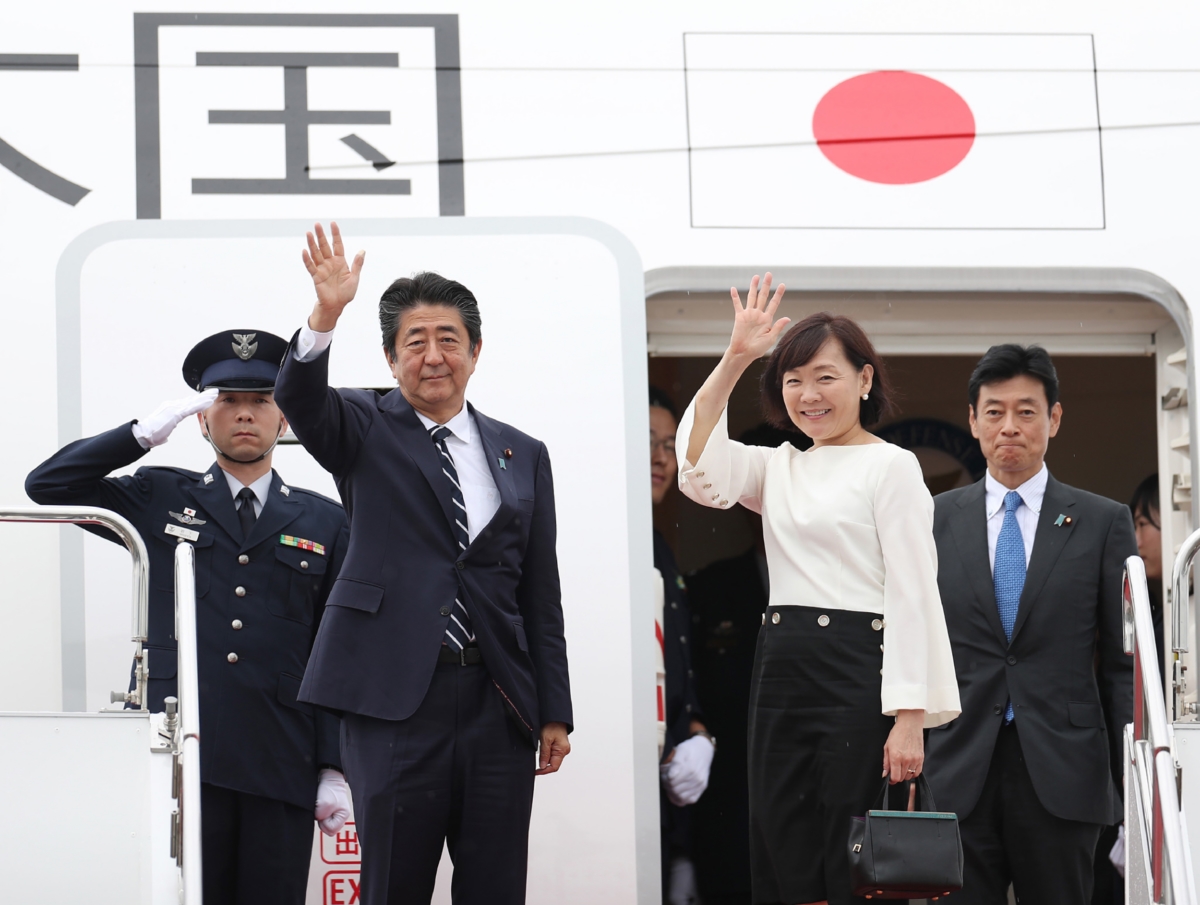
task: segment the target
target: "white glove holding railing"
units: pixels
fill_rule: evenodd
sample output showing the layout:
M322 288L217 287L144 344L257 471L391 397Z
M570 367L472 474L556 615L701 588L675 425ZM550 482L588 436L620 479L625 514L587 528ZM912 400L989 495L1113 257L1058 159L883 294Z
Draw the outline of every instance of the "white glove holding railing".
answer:
M711 766L715 750L714 744L705 735L696 735L676 746L669 762L660 765L660 777L670 801L677 806L686 806L696 803L707 788Z
M219 395L218 389L212 388L185 398L170 401L163 404L147 418L138 421L132 427L133 435L144 449L151 449L166 443L174 429L186 418L210 407Z
M351 816L349 791L342 772L327 768L320 770L315 811L315 817L323 833L332 836L337 834Z

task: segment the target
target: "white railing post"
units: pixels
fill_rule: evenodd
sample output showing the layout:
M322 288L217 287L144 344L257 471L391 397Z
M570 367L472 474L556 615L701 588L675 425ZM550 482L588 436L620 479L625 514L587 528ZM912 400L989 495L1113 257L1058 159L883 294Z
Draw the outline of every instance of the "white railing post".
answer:
M180 858L184 905L199 905L202 901L201 804L200 793L200 735L197 654L195 575L195 552L191 544L182 542L177 545L175 555L176 629L178 664L179 730L180 788L181 833Z

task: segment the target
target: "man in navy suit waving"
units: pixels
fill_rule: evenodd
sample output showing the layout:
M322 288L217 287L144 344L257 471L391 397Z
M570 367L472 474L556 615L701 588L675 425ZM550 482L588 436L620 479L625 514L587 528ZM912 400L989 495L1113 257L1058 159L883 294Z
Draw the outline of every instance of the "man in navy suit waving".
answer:
M399 387L383 396L369 390L331 389L327 381L331 338L340 313L356 294L364 253L347 263L338 226L331 223L331 243L318 223L302 256L316 288L317 305L286 353L275 397L305 448L335 477L350 523L350 541L342 570L330 593L299 698L343 714L342 757L362 846L362 902L366 905L429 903L444 842L454 862L453 897L457 905L525 902L528 832L535 774L554 773L568 752L572 715L555 543L556 524L550 464L545 444L476 411L464 398L482 346L478 304L468 288L431 272L397 280L383 293L379 306L384 354Z

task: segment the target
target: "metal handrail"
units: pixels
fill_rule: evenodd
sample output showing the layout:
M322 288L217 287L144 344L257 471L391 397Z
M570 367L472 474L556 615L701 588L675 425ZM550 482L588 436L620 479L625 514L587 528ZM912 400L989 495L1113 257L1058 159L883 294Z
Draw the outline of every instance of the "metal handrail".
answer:
M1171 734L1167 718L1144 565L1141 557L1131 556L1126 560L1122 583L1124 648L1126 653L1134 656L1134 717L1132 727L1135 742L1130 753L1132 771L1128 770L1126 795L1146 795L1142 784L1151 784L1149 814L1144 806L1133 810L1150 823L1141 827L1141 838L1149 840L1153 898L1155 902L1168 902L1177 905L1196 905L1196 895L1191 883L1190 857L1183 831Z
M1178 654L1189 651L1190 643L1189 610L1190 584L1189 578L1195 558L1200 551L1200 529L1192 533L1182 544L1172 567L1171 590L1172 625L1171 646L1175 655L1173 659L1173 700L1174 718L1178 720L1186 714L1186 684L1182 661Z
M197 652L195 576L195 551L191 544L182 542L177 545L175 553L176 634L178 663L179 731L179 757L181 771L180 806L182 820L180 854L183 891L182 901L188 905L202 902L201 808L200 787L200 721Z
M121 695L122 699L134 704L142 710L146 709L146 686L148 671L142 646L148 639L149 559L146 547L139 533L130 522L117 513L99 507L38 506L34 507L0 507L0 521L24 523L58 523L84 525L101 525L112 531L120 538L131 554L133 574L133 598L132 641L136 644L135 657L135 691Z

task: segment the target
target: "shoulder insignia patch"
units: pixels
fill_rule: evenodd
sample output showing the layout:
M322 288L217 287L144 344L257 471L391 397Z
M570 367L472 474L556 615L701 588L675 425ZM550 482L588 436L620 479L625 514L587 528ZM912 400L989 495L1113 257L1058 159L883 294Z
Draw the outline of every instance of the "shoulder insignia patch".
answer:
M312 552L318 555L325 556L325 548L322 544L309 540L287 535L281 535L279 542L281 545L285 545Z

